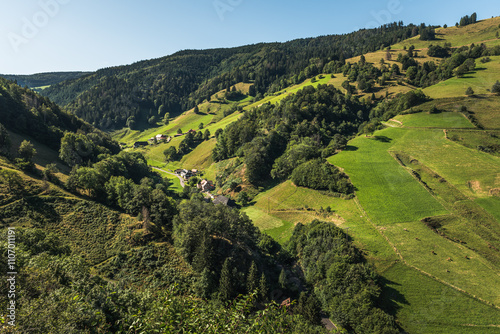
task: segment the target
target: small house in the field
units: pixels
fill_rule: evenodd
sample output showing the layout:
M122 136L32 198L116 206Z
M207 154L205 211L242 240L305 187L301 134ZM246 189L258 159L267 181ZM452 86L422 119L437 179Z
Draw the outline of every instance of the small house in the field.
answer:
M180 176L184 178L186 180L187 180L193 176L195 175L189 170L184 169L180 172Z
M157 134L155 137L158 143L159 142L167 141L168 137L165 135L161 134Z
M134 148L145 147L143 146L148 146L148 142L146 141L139 141L134 143Z
M214 198L213 203L217 205L218 204L219 204L231 207L235 205L234 201L225 196L223 196L222 195Z
M215 187L212 181L206 180L202 180L199 184L198 182L197 188L204 192L210 191L215 189Z

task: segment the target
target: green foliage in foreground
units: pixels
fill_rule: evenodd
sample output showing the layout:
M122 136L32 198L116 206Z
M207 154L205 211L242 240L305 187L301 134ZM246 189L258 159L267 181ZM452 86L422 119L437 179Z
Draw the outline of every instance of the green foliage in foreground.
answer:
M255 293L239 297L228 304L212 301L200 300L189 294L184 295L175 287L160 290L149 287L138 288L107 282L96 276L91 275L90 266L85 260L70 250L55 233L49 233L36 229L16 229L16 265L18 269L16 297L16 327L11 327L6 323L11 320L3 310L0 316L0 326L2 333L58 334L75 333L253 333L325 333L324 328L309 324L302 316L292 315L290 307L281 307L274 303L257 306ZM6 281L8 245L4 239L0 244L2 280ZM0 304L5 311L8 302L7 285L1 285ZM150 265L152 261L143 256L141 264Z

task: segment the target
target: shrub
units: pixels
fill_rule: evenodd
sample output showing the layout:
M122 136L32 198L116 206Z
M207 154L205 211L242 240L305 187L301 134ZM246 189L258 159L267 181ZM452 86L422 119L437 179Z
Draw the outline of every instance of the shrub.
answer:
M321 159L316 159L304 163L300 165L293 171L291 179L294 184L298 186L302 186L318 190L328 190L332 192L336 192L348 194L352 192L352 186L345 175L340 172L338 168Z
M495 94L500 95L500 83L499 81L495 81L497 82L492 86L491 92Z
M474 92L472 88L470 87L468 87L465 93L467 96L471 96L474 95Z

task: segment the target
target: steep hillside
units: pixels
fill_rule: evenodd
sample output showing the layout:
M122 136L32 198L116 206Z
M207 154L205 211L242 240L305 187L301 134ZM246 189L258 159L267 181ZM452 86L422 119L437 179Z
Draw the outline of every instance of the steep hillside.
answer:
M0 223L3 228L9 227L20 228L35 228L58 235L64 244L69 245L72 251L80 254L92 265L98 264L122 251L130 248L130 239L132 231L129 227L137 223L135 219L124 215L88 200L73 195L57 186L27 175L18 170L2 158L2 175L0 189L2 199L0 209ZM9 180L17 180L14 188L12 181L7 182L5 171L15 174ZM106 244L105 248L99 246Z
M500 29L500 15L492 18L478 21L477 23L464 26L452 26L445 28L441 27L436 29L436 40L432 41L423 41L417 36L396 44L391 48L398 49L408 48L413 44L417 49L426 48L431 44L444 46L444 44L449 43L453 47L458 47L466 45L484 43L491 46L498 45L500 44L496 34Z
M42 92L58 103L65 105L78 116L102 129L119 129L129 125L128 120L133 116L140 126L146 126L151 117L162 118L167 112L174 116L199 104L218 91L230 88L241 81L254 86L251 96L260 96L268 92L273 93L294 83L299 83L306 79L322 72L325 66L331 66L336 61L379 49L382 45L386 46L410 36L414 26L404 26L400 23L393 23L376 29L359 31L355 33L297 40L285 43L260 44L227 49L201 50L186 50L163 58L139 62L132 65L104 69L82 78L49 87Z
M105 147L116 153L118 148L116 143L112 142L111 138L74 115L63 110L52 101L27 88L22 88L13 82L0 77L0 123L4 125L9 131L14 132L20 135L28 136L56 151L59 151L61 140L65 131L74 132L80 131L85 134L93 134L95 140Z

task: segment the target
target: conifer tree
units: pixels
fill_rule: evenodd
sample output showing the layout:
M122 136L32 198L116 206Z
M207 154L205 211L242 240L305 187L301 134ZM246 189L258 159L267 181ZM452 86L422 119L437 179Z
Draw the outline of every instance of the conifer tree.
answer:
M207 268L205 268L201 274L201 276L198 281L195 285L195 289L198 294L201 298L209 298L211 293L213 292L214 286L214 273L212 272Z
M193 267L196 271L201 272L207 268L212 270L213 266L213 254L214 252L212 244L212 238L209 236L203 235L202 239L198 247L195 255L193 261Z
M257 289L259 284L258 277L258 272L257 267L254 261L253 260L249 270L247 278L247 291L250 293Z
M298 314L304 314L304 310L307 300L307 296L305 292L303 290L300 294L298 301L294 309L294 312Z
M303 308L303 314L307 320L314 324L319 325L321 322L321 318L320 314L321 310L319 305L320 305L319 301L315 298L313 294L312 294L310 295L309 295L305 304Z
M259 294L262 300L264 300L267 298L269 291L267 280L264 273L262 273L259 283Z
M233 298L235 289L234 284L233 276L231 270L231 258L226 258L223 265L219 282L219 296L221 300L230 300Z
M286 269L282 268L281 273L280 273L278 282L281 288L284 289L286 288L286 283L287 279L285 270Z

